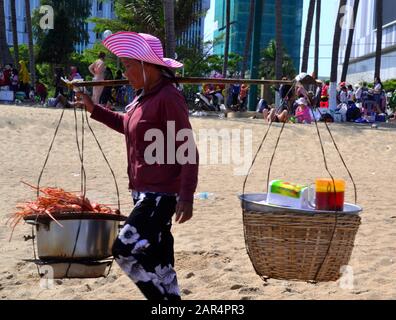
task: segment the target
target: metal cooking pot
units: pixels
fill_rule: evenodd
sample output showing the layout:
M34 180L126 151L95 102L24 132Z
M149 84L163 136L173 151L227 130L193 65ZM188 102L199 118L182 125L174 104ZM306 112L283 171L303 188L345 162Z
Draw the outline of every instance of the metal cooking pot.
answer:
M107 258L112 255L112 246L118 234L119 225L121 221L125 221L126 217L120 215L108 214L80 213L73 213L63 214L54 214L55 219L62 225L62 227L48 217L26 217L25 221L36 226L38 255L41 260L63 260L99 260Z

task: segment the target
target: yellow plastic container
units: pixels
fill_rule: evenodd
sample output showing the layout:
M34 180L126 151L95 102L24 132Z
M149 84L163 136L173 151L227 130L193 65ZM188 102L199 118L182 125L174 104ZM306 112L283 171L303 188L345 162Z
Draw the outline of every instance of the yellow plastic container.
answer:
M316 179L316 184L315 182L317 192L334 192L334 185L332 179ZM335 191L338 192L345 192L346 186L346 184L344 180L338 179L334 179L335 185Z

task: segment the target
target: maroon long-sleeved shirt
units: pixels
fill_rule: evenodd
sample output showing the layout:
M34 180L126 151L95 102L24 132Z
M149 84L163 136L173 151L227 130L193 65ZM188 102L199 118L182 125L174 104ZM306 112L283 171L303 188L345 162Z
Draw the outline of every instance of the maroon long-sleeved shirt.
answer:
M136 191L149 192L178 193L181 201L193 202L193 197L198 181L198 152L192 137L188 143L193 143L195 154L191 154L195 161L180 165L177 160L176 154L170 155L169 160L167 153L167 142L175 143L175 153L177 152L178 148L186 142L187 138L183 141L177 141L171 134L168 138L167 126L174 124L176 136L181 129L192 129L189 121L187 106L183 97L177 89L168 80L164 79L143 96L134 100L132 108L125 114L120 114L96 105L90 117L125 135L127 148L128 164L129 188ZM148 146L152 145L155 140L145 141L145 133L151 129L159 129L164 135L164 155L165 163L159 163L149 164L145 161L144 154ZM169 161L174 157L175 162Z

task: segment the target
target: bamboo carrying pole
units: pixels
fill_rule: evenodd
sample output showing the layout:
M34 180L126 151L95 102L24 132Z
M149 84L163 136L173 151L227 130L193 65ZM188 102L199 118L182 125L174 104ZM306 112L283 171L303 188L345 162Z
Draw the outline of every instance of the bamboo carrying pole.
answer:
M217 84L251 84L266 85L283 84L292 85L293 81L271 80L249 79L223 79L215 78L181 77L176 77L177 81L184 84L200 84L204 83ZM68 87L84 87L107 86L121 86L130 84L128 80L104 80L102 81L87 81L69 82L63 81L64 85Z

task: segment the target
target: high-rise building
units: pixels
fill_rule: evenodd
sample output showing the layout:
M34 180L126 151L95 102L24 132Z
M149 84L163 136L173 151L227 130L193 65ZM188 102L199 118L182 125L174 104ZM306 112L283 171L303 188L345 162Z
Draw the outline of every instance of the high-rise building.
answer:
M376 39L377 32L376 21L376 0L365 0L360 2L357 18L354 24L355 29L351 54L348 71L347 81L353 83L364 81L372 82L374 78L375 67ZM381 76L382 80L396 78L396 8L394 0L383 0L383 27L382 50ZM349 28L345 27L342 32L340 56L340 68L341 70L344 57L349 32ZM353 0L348 0L349 12L348 16L352 16Z
M282 0L282 23L283 43L287 54L292 58L295 67L297 71L299 70L300 60L301 31L302 23L303 0ZM230 22L231 26L230 33L230 52L236 53L240 55L243 55L247 33L250 7L250 0L231 0L231 13ZM261 49L266 48L271 40L275 38L275 0L265 0L263 10L262 17L261 38L260 43ZM225 33L226 17L226 1L222 0L211 0L215 7L214 17L216 29L214 32L214 40ZM214 47L214 54L222 55L224 51L225 40L219 40Z
M202 47L204 40L204 25L205 17L203 16L198 19L198 20L193 22L186 32L185 30L182 34L177 40L177 44L186 46L190 48L193 47L202 49ZM203 13L210 8L210 0L201 0L197 1L194 7L194 12L199 13Z
M25 4L25 0L15 0L16 7L18 38L18 44L28 44L28 39L26 23ZM91 17L109 18L108 19L114 18L114 1L106 1L102 2L97 0L92 0ZM81 52L86 48L92 47L94 43L102 38L102 35L94 32L95 23L88 22L85 27L88 31L89 37L88 43L84 44L83 43L76 45L76 51ZM8 43L11 47L13 43L11 19L10 0L5 0L6 35ZM31 13L40 6L40 0L30 0Z

